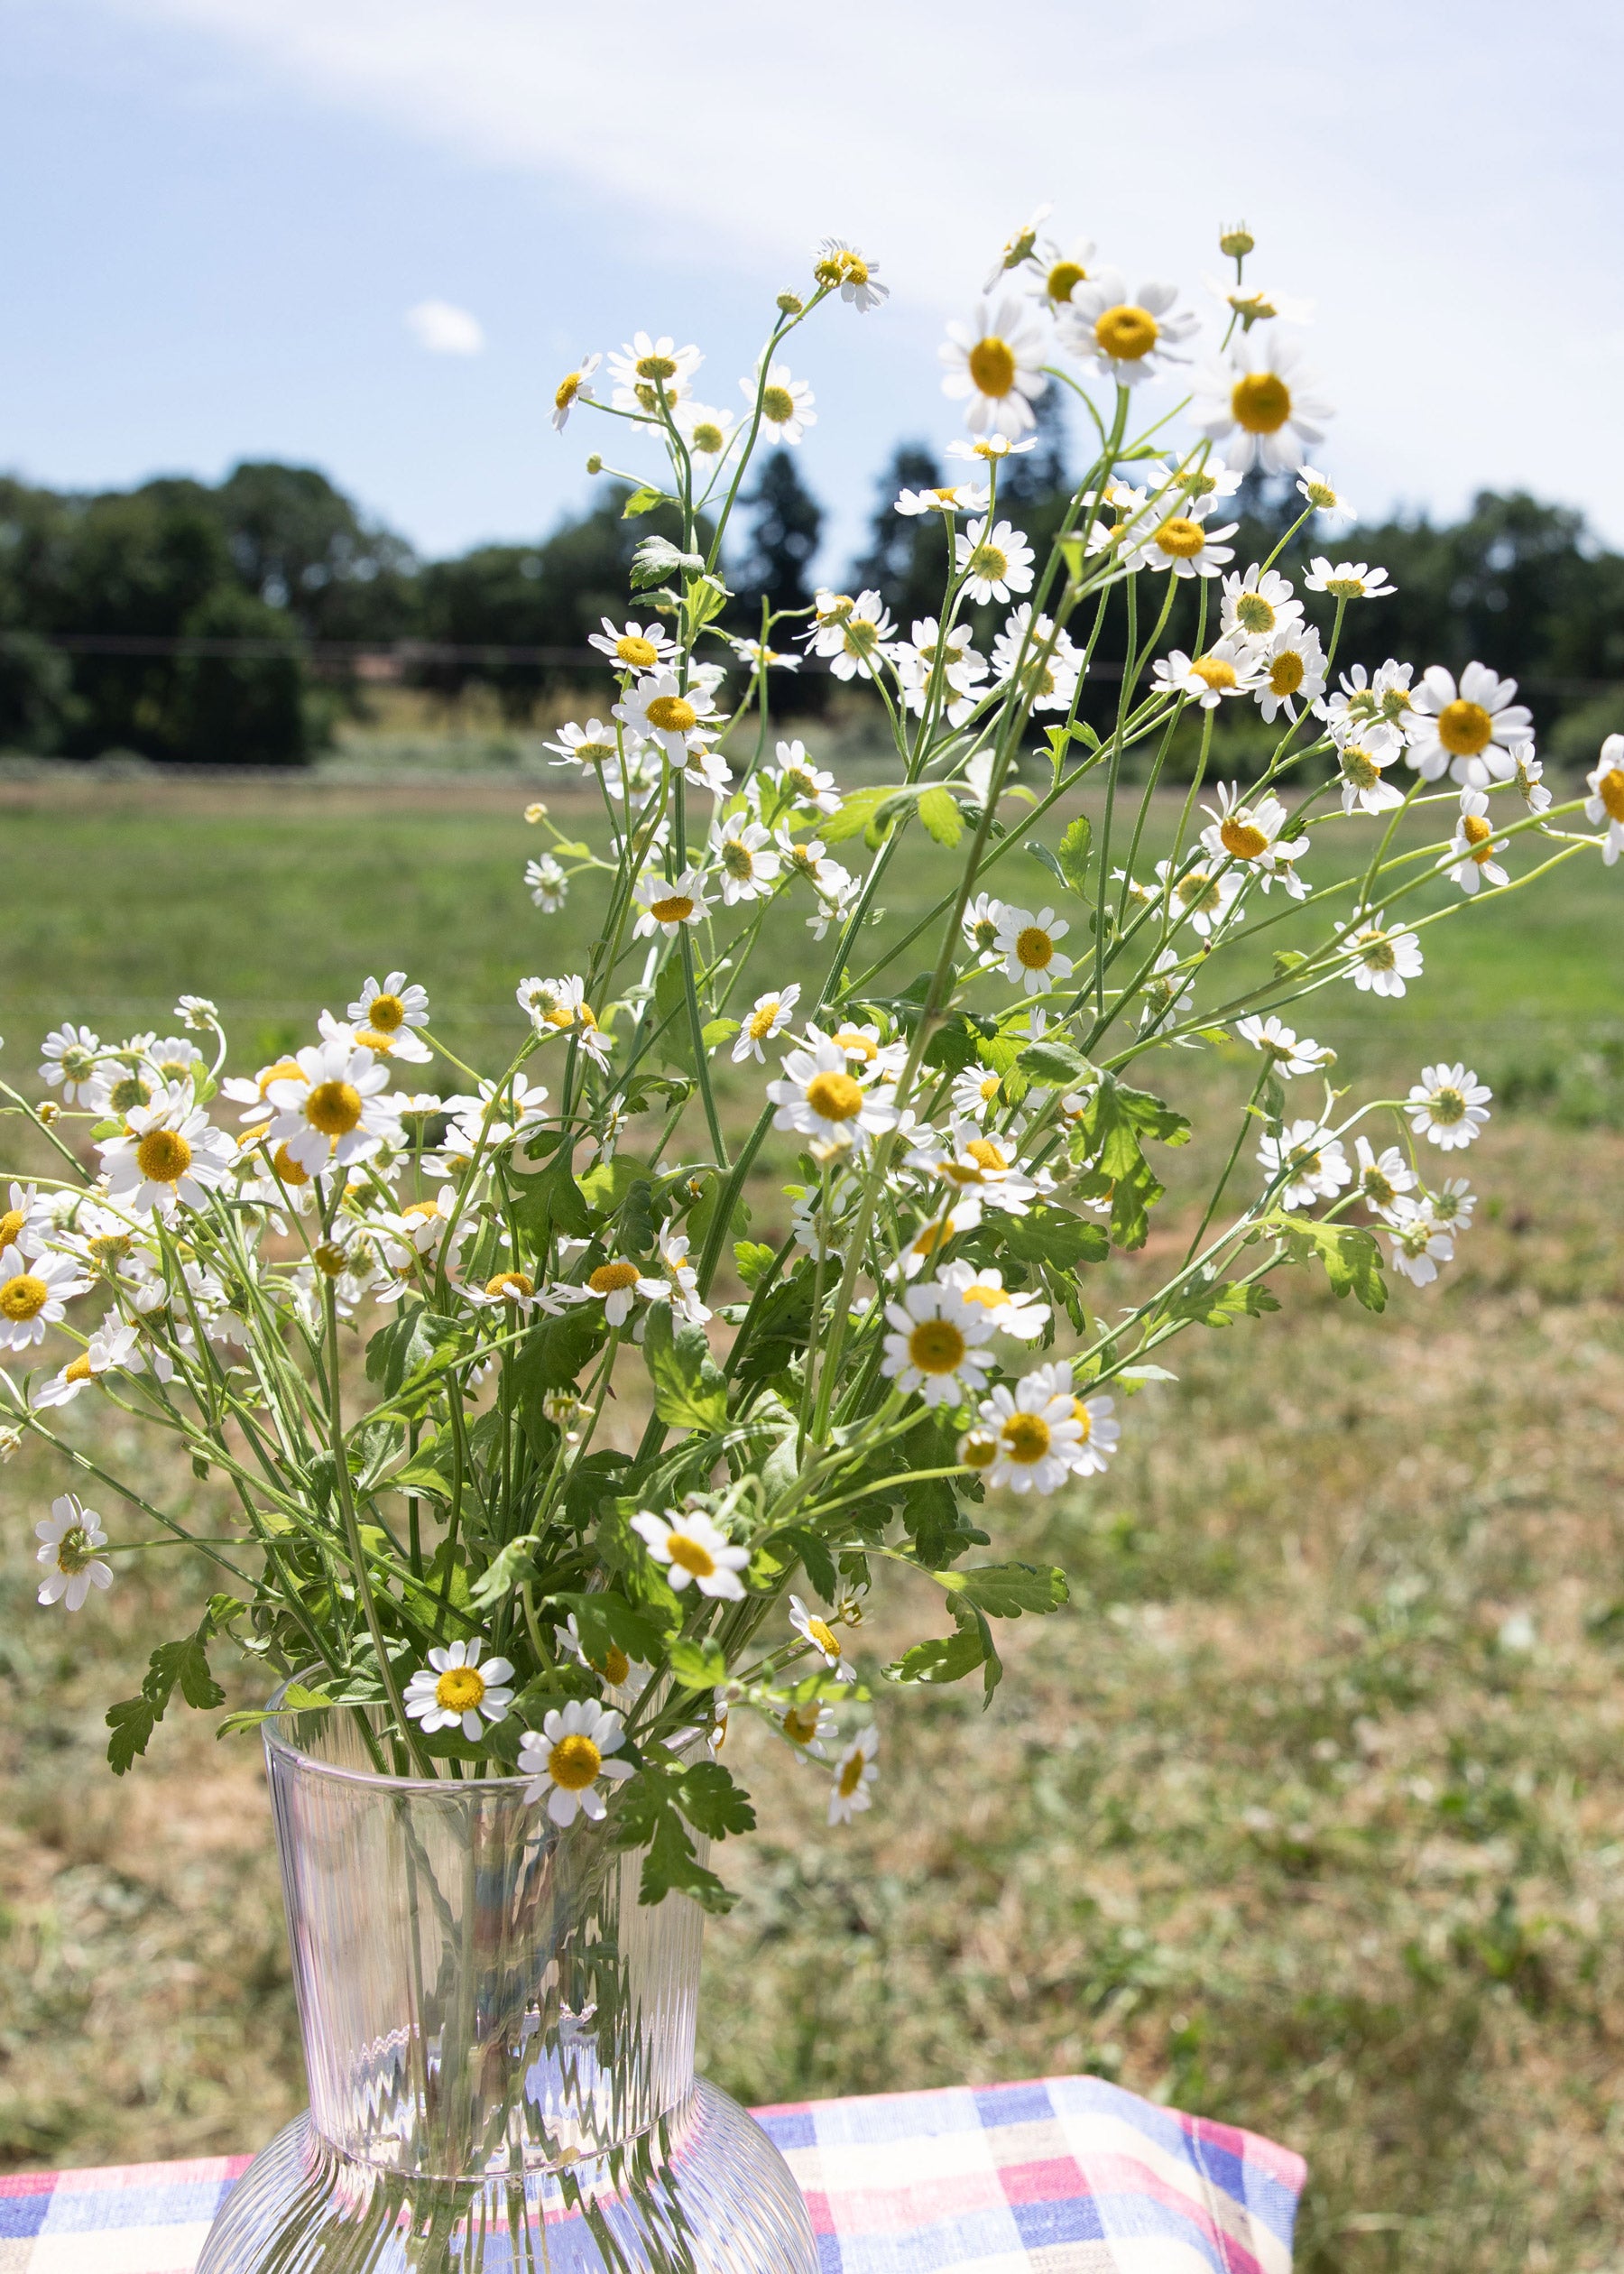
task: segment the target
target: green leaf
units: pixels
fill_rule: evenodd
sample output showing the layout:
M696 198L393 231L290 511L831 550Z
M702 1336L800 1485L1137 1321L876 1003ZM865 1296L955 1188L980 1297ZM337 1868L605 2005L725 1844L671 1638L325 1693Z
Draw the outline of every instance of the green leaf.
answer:
M658 486L645 485L632 491L623 508L622 519L639 518L663 503L672 503Z
M704 557L696 553L685 553L668 539L654 534L642 540L634 551L630 581L634 590L659 584L678 570L701 574L705 568Z
M720 1434L727 1425L727 1392L724 1380L711 1355L702 1326L686 1322L678 1327L669 1303L657 1303L649 1308L644 1335L644 1359L654 1385L656 1411L668 1427Z
M606 1218L616 1213L638 1181L646 1181L649 1174L647 1165L617 1152L610 1160L600 1162L580 1179L578 1188L583 1200L595 1217ZM578 1236L593 1229L591 1224L585 1222L577 1226L567 1226ZM677 966L678 999L681 994L681 966Z
M1095 1070L1088 1060L1065 1041L1051 1037L1028 1044L1020 1053L1020 1069L1031 1081L1054 1088L1068 1091L1096 1078Z
M678 1807L695 1828L707 1836L717 1839L754 1830L757 1818L749 1798L723 1765L711 1760L695 1762L671 1780Z
M742 1021L730 1018L718 1018L707 1021L702 1029L702 1040L707 1052L732 1040L740 1031Z
M697 1691L714 1689L727 1680L727 1666L724 1655L713 1641L678 1640L668 1647L667 1660L674 1679L687 1689Z
M640 1887L640 1900L646 1905L659 1904L672 1890L686 1892L711 1915L722 1915L733 1908L736 1899L715 1873L698 1864L693 1842L674 1809L661 1811L647 1847Z
M576 1307L534 1327L505 1362L506 1376L520 1402L521 1419L532 1449L542 1450L549 1443L544 1403L549 1391L572 1388L606 1338L607 1328L599 1305Z
M409 1495L422 1495L449 1502L454 1496L453 1474L439 1465L439 1456L448 1464L452 1457L451 1440L435 1437L401 1468L385 1479L385 1488Z
M979 1631L973 1625L945 1638L935 1638L912 1646L896 1661L884 1669L887 1678L900 1684L945 1684L961 1680L983 1664L985 1654Z
M367 1378L381 1387L388 1399L410 1400L412 1389L429 1387L439 1373L463 1355L471 1340L465 1322L432 1312L420 1303L411 1306L401 1317L372 1337L367 1345L366 1367Z
M1273 967L1275 975L1282 979L1291 975L1304 967L1309 959L1306 953L1295 949L1284 949L1276 951L1273 957Z
M1158 1319L1187 1320L1216 1328L1227 1327L1242 1317L1255 1317L1280 1309L1278 1300L1260 1282L1210 1282L1198 1280L1173 1296L1155 1315Z
M918 808L920 820L934 841L946 847L955 846L963 836L964 821L958 803L948 790L939 784L926 790L918 798Z
M160 1715L143 1696L110 1706L106 1715L106 1724L113 1733L107 1747L107 1759L115 1775L127 1774L136 1758L144 1754Z
M1063 887L1067 886L1067 881L1053 851L1038 838L1026 840L1023 849L1029 856L1037 859Z
M1057 1272L1074 1272L1080 1264L1103 1262L1109 1255L1109 1242L1104 1227L1066 1210L1042 1206L1021 1217L1009 1216L999 1227L1000 1243L1011 1255Z
M828 1546L822 1537L806 1526L786 1526L773 1535L774 1548L786 1549L804 1566L810 1585L825 1601L834 1603L839 1593L839 1579Z
M1340 1299L1352 1292L1363 1308L1377 1313L1386 1308L1387 1289L1381 1273L1379 1249L1374 1234L1360 1227L1281 1215L1266 1218L1266 1225L1279 1232L1295 1261L1316 1253L1324 1268L1333 1293Z
M503 1544L487 1567L468 1589L469 1607L481 1611L505 1602L514 1592L521 1581L532 1576L535 1570L534 1553L542 1543L536 1535L526 1534Z
M569 1147L560 1148L547 1169L530 1177L518 1179L513 1208L515 1221L538 1250L544 1247L554 1229L574 1237L586 1237L593 1228L586 1196L570 1170Z
M924 1063L934 1070L955 1074L975 1062L981 1029L976 1020L968 1014L956 1011L950 1013L932 1035L925 1049Z
M216 1736L222 1738L259 1727L268 1719L278 1718L281 1713L289 1711L312 1711L328 1709L337 1702L322 1692L291 1681L286 1687L281 1706L274 1709L268 1707L238 1710L226 1716L218 1727Z
M1010 1563L938 1571L932 1575L945 1587L975 1609L995 1618L1015 1618L1025 1613L1047 1613L1070 1600L1066 1575L1057 1567Z
M846 795L838 812L820 818L817 834L826 844L836 844L864 834L877 825L883 808L900 798L905 804L910 793L895 784L869 787Z
M918 1560L931 1569L950 1564L973 1546L987 1545L990 1535L969 1522L952 1484L946 1479L937 1478L907 1485L903 1495L902 1520Z
M747 1289L753 1290L773 1261L777 1250L762 1243L743 1240L734 1243L734 1264L740 1279Z
M1074 819L1063 835L1058 846L1057 864L1059 871L1066 883L1080 895L1087 897L1091 887L1090 855L1092 842L1092 823L1086 816L1080 815Z
M152 1652L142 1689L161 1717L177 1687L186 1704L198 1710L209 1710L225 1703L225 1693L211 1675L203 1641L197 1634L160 1647Z
M648 1665L657 1663L665 1642L662 1631L656 1622L611 1588L580 1593L557 1594L548 1598L551 1606L575 1617L577 1635L589 1661L601 1670L614 1650L618 1649L631 1660Z

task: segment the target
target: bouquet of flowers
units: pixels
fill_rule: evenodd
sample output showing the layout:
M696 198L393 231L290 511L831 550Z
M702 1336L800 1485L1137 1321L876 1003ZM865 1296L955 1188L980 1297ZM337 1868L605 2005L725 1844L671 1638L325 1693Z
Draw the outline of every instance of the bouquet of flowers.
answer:
M742 625L727 578L727 536L747 469L765 445L795 445L817 412L788 350L812 316L854 320L884 302L875 262L832 238L778 309L735 414L697 399L698 349L644 335L558 386L554 426L592 413L658 469L630 471L626 512L672 530L637 545L628 608L598 637L614 692L550 747L602 800L589 843L531 809L552 844L527 880L542 907L586 901L594 936L577 972L519 979L512 1055L484 1074L453 1056L406 971L370 978L288 1058L235 1071L215 1006L183 995L171 1034L107 1042L72 1024L45 1040L42 1101L4 1092L58 1171L12 1183L0 1225L5 1443L42 1437L78 1474L38 1527L42 1601L77 1612L111 1583L120 1556L184 1539L218 1575L194 1631L155 1651L139 1696L111 1706L111 1762L127 1770L169 1706L222 1704L208 1652L226 1639L265 1664L302 1714L355 1715L380 1771L460 1779L517 1776L557 1826L585 1816L643 1861L642 1894L726 1902L703 1844L753 1822L720 1752L729 1712L745 1708L828 1774L831 1822L871 1806L880 1692L999 1674L998 1623L1065 1603L1063 1573L987 1553L1001 1495L1051 1494L1108 1468L1126 1394L1158 1377L1174 1336L1273 1310L1278 1274L1309 1266L1376 1313L1388 1269L1421 1286L1447 1263L1473 1209L1457 1160L1486 1122L1489 1092L1464 1063L1428 1065L1402 1097L1350 1100L1297 1006L1347 986L1393 998L1423 975L1426 933L1588 851L1624 846L1624 737L1609 738L1582 799L1554 804L1513 681L1401 661L1336 672L1344 622L1389 590L1379 567L1316 556L1298 591L1272 558L1233 567L1226 508L1250 468L1296 481L1302 525L1352 511L1312 465L1330 415L1287 331L1287 304L1248 280L1249 235L1227 231L1214 345L1172 410L1140 407L1194 356L1198 318L1169 283L1130 284L1084 243L1050 243L1038 217L1010 240L969 320L948 327L943 390L964 409L956 480L895 501L940 534L937 613L898 626L877 593L820 590L810 611ZM1205 1201L1158 1285L1104 1316L1090 1274L1145 1243L1165 1153L1193 1129L1146 1081L1168 1052L1250 1063L1250 1093L1214 1133ZM771 719L777 676L814 662L866 690L891 741L888 778L846 790ZM1093 455L1041 559L999 497L1050 388L1081 406ZM60 1426L61 1409L87 1395L176 1437L212 1492L205 1523ZM854 1678L852 1641L872 1583L896 1563L934 1582L941 1617L870 1683ZM763 922L786 900L805 912L822 971L806 986L766 982ZM885 882L905 844L937 866L935 899L910 928L876 929ZM1214 730L1227 714L1271 730L1253 780L1210 780ZM765 1145L797 1160L781 1213L752 1228L742 1195ZM1179 732L1199 746L1183 804L1156 801ZM746 1117L718 1106L722 1054L761 1088ZM1032 908L1001 892L1020 852L1052 880Z

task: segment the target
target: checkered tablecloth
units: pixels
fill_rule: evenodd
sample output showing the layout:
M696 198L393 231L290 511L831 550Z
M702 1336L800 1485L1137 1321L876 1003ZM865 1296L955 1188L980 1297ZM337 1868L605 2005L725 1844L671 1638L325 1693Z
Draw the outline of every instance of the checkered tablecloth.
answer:
M1306 2169L1299 2157L1258 2136L1155 2105L1098 2079L1075 2078L803 2103L756 2112L790 2164L809 2204L823 2274L1290 2274L1292 2223ZM0 2177L0 2274L191 2274L213 2213L249 2159L245 2157Z

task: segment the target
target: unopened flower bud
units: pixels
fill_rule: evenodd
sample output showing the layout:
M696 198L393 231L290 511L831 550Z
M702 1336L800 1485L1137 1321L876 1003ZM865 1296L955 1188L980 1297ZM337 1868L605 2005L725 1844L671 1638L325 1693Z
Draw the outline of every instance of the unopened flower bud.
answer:
M776 303L780 311L786 315L794 316L803 312L804 303L794 291L786 291L779 295Z
M544 802L538 800L531 803L524 809L523 818L528 824L536 825L547 818L548 807Z
M603 467L603 459L599 454L592 453L586 459L586 469L588 474L595 476L602 472Z
M1221 252L1228 258L1241 260L1254 250L1255 240L1243 223L1222 231L1219 241Z

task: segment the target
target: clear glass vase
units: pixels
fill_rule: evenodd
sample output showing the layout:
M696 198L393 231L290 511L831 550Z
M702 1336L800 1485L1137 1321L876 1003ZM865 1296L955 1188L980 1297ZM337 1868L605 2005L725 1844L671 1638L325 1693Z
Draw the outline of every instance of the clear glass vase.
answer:
M264 1725L270 1778L311 2106L258 2156L226 2201L204 2246L197 2274L816 2274L817 2257L805 2205L782 2156L743 2109L693 2072L703 1916L687 1897L639 1902L640 1863L585 1819L560 1832L515 1779L425 1781L383 1776L354 1715L289 1713Z

